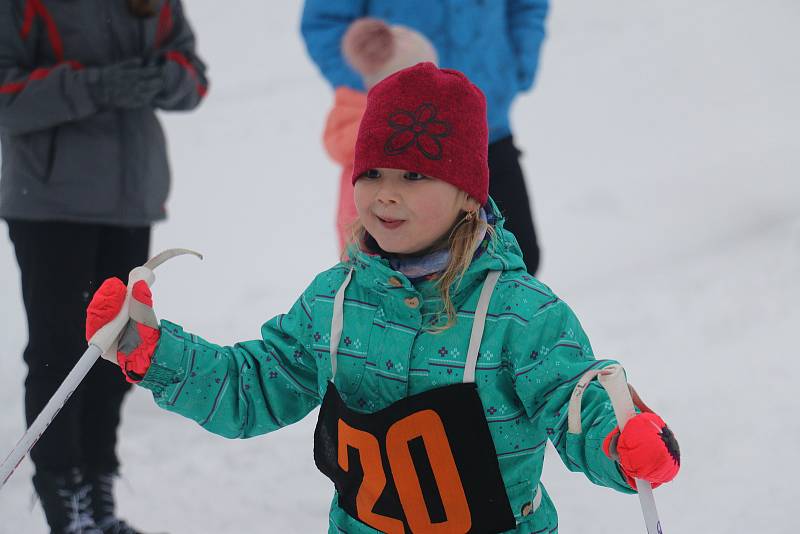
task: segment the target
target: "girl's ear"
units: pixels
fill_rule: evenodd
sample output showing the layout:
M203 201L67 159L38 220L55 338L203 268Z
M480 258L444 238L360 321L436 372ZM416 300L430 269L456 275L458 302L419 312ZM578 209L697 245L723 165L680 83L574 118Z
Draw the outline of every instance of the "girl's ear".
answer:
M480 203L476 200L470 196L464 193L464 199L462 205L462 210L466 212L473 212L477 211L480 207Z

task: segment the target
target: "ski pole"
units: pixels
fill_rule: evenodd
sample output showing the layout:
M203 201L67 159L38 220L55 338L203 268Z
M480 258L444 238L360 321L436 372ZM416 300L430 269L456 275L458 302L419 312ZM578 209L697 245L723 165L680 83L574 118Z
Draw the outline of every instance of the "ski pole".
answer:
M191 254L203 259L199 253L185 249L168 249L150 259L143 265L135 268L129 273L126 297L120 311L115 318L97 331L89 341L89 346L28 429L0 465L0 490L4 486L24 458L39 439L80 384L99 357L112 349L115 357L117 340L131 317L131 313L135 314L135 307L131 310L132 292L133 285L138 281L143 280L151 287L155 280L154 269L169 259L179 255Z
M600 371L597 378L608 394L614 410L618 425L621 432L629 420L637 414L628 384L622 367L618 365L612 365ZM635 479L639 498L648 534L663 534L651 484L641 479Z

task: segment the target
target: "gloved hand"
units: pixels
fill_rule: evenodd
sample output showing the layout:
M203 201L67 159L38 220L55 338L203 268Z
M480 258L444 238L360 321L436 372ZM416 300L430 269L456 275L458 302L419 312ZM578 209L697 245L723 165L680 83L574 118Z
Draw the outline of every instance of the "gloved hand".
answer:
M608 457L617 461L623 472L629 485L636 490L635 478L649 481L654 487L672 480L678 473L680 466L680 453L678 443L672 432L658 415L646 411L635 416L628 421L621 433L618 427L608 434L603 443L603 450Z
M342 52L346 61L362 76L376 72L391 58L395 50L395 43L393 34L389 26L381 20L373 18L365 17L356 20L349 26L342 39Z
M120 336L116 353L116 359L128 382L135 383L141 381L148 369L160 336L160 332L152 306L152 295L147 283L140 280L133 285L130 313L132 317ZM103 326L116 317L124 302L127 290L125 285L119 278L108 278L96 291L87 309L86 330L87 342Z
M138 57L103 67L88 69L89 88L93 99L99 107L106 109L133 109L148 106L163 87L163 66L155 64L145 64Z

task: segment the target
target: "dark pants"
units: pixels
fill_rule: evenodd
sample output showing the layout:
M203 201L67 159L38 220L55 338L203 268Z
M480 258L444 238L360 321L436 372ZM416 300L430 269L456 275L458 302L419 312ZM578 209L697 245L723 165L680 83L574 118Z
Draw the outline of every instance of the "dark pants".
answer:
M86 349L85 330L86 308L94 292L105 278L116 276L126 282L128 272L148 259L150 227L130 228L91 224L10 220L8 226L21 274L22 293L27 316L29 339L23 356L29 370L25 382L25 415L29 426ZM100 358L30 453L38 470L61 472L72 468L105 473L117 471L119 464L115 451L122 400L130 386L116 365Z
M520 151L515 147L512 135L489 144L488 152L488 162L490 173L489 192L506 218L505 228L511 231L515 236L519 244L529 273L535 275L539 267L540 253L533 221L533 217L523 174L519 161Z

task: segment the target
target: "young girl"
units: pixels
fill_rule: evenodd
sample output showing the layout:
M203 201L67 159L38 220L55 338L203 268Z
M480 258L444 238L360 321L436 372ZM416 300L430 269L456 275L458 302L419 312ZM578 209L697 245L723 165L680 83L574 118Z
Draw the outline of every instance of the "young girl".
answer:
M209 431L231 438L254 437L293 423L321 404L315 436L315 464L334 482L337 492L331 507L329 532L462 532L557 532L557 515L540 481L546 440L550 439L570 470L582 471L592 482L631 494L635 477L657 484L672 480L679 468L677 444L661 418L649 412L633 417L620 435L606 392L594 381L584 390L581 414L585 432L569 433L566 422L570 395L583 374L616 363L594 359L588 339L571 310L545 286L527 274L516 241L488 196L487 127L484 96L463 74L425 63L400 71L375 86L370 93L356 144L353 178L360 226L347 260L318 275L288 313L273 318L263 326L260 339L223 347L204 341L170 322L156 323L149 288L141 281L133 289L140 319L130 324L120 341L117 360L129 380L151 390L159 406L191 418ZM118 312L126 290L121 281L111 278L98 290L88 310L87 332L89 336Z

